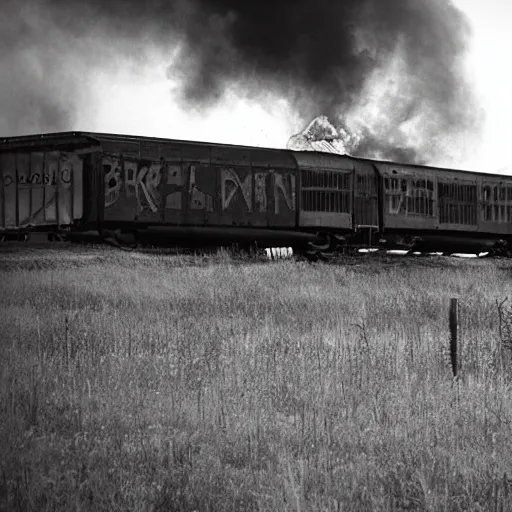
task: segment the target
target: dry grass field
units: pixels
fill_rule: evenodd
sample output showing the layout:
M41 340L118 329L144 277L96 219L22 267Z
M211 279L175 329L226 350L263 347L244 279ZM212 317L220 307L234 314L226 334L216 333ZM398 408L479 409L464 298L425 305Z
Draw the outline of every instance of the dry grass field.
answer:
M496 300L512 296L512 262L504 260L460 260L453 258L358 258L337 265L294 262L242 262L224 253L210 257L174 256L96 248L66 248L0 253L0 510L61 511L413 511L512 511L512 437L511 354L500 338ZM449 364L448 310L450 297L459 297L461 381L454 385Z

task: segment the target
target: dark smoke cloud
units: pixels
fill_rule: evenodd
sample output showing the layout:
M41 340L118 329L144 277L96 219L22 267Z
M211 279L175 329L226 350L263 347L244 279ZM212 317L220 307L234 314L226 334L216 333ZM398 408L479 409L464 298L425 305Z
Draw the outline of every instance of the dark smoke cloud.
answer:
M476 133L480 117L471 89L461 70L461 60L470 36L469 26L463 14L447 0L149 0L105 1L41 0L37 3L58 29L58 37L68 37L77 48L93 34L107 48L115 48L119 55L143 61L146 45L164 47L172 41L180 41L181 49L178 60L169 65L168 76L181 79L180 100L189 109L204 110L215 106L229 88L234 87L256 98L267 90L286 96L305 120L323 114L341 122L354 106L363 104L362 91L371 96L367 84L378 69L385 69L398 52L403 63L400 75L393 77L399 84L400 96L394 99L390 93L386 99L385 120L374 126L361 120L364 139L355 153L388 158L401 154L417 161L446 155L448 149L439 147L452 137ZM30 104L37 110L37 128L60 129L70 122L77 107L73 98L54 94L51 77L46 76L31 84L24 80L23 68L7 59L7 63L15 72L0 83L0 98L5 105L8 97L16 97L13 111L8 108L0 128L4 128ZM0 37L0 53L5 56L13 39L17 40L14 54L39 42L41 31L26 24L19 1L8 0L7 9L12 19L2 24L3 33ZM58 52L67 50L62 44L50 44L51 53L44 53L46 74L54 72L67 88L76 87L77 77L73 71L63 72ZM418 115L426 121L419 123L423 144L411 143L406 136L388 135ZM108 60L98 52L85 54L77 49L77 54L85 58L86 65L95 66L98 59ZM0 57L0 64L4 70L6 57Z

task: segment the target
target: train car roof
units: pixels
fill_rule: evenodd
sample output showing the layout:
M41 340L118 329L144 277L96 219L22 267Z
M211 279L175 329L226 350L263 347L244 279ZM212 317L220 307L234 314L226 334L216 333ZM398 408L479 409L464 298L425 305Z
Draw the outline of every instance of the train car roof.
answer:
M362 157L356 157L350 156L350 158L374 164L382 164L392 166L396 166L412 168L417 170L442 172L451 173L460 173L466 175L499 178L501 179L506 178L512 179L512 175L507 174L487 173L485 172L460 169L435 166L426 165L409 163L393 161L373 159Z
M297 151L285 149L222 143L216 143L205 141L195 141L180 139L173 139L135 135L79 131L69 131L65 132L53 132L49 133L6 137L0 138L0 151L8 149L28 149L35 148L42 149L51 145L53 147L57 146L75 147L79 149L83 147L101 145L101 139L130 142L150 142L169 143L230 148L236 149L257 150L277 152L285 152L290 154L303 153L310 153L320 158L325 157L331 158L343 157L372 164L378 164L393 165L421 170L426 170L474 175L497 178L512 178L510 175L449 168L392 161L358 157L347 154L343 155L317 151Z
M191 145L221 147L237 149L275 151L293 153L292 151L285 149L241 145L221 143L216 143L205 141L194 141L182 139L174 139L133 135L96 132L68 131L70 132L54 132L50 133L21 136L6 137L0 138L0 149L4 146L15 147L19 147L20 145L29 146L32 141L37 142L44 143L58 142L63 139L71 140L79 138L84 138L95 144L100 144L102 139L108 139L116 141L131 142L148 142L169 143L186 144Z

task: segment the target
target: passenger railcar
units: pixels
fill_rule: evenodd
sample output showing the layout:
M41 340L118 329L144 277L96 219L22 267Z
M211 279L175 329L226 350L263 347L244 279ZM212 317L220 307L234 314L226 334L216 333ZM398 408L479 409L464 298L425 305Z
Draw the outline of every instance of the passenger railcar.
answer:
M0 139L0 238L37 235L71 238L97 232L99 237L114 236L121 242L139 241L159 244L222 245L228 243L292 246L297 250L333 248L337 244L380 244L386 247L405 247L418 250L489 249L501 248L512 240L512 177L387 162L316 152L304 152L86 132L59 133Z

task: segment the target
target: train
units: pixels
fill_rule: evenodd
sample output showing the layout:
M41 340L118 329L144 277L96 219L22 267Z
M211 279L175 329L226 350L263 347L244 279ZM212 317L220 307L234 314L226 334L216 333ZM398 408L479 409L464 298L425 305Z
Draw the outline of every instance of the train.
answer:
M0 144L0 240L110 240L121 246L152 245L205 247L236 244L241 247L292 247L295 252L313 255L328 254L350 248L372 247L424 252L509 254L512 244L512 176L401 163L312 151L300 151L112 134L74 131L2 138Z

